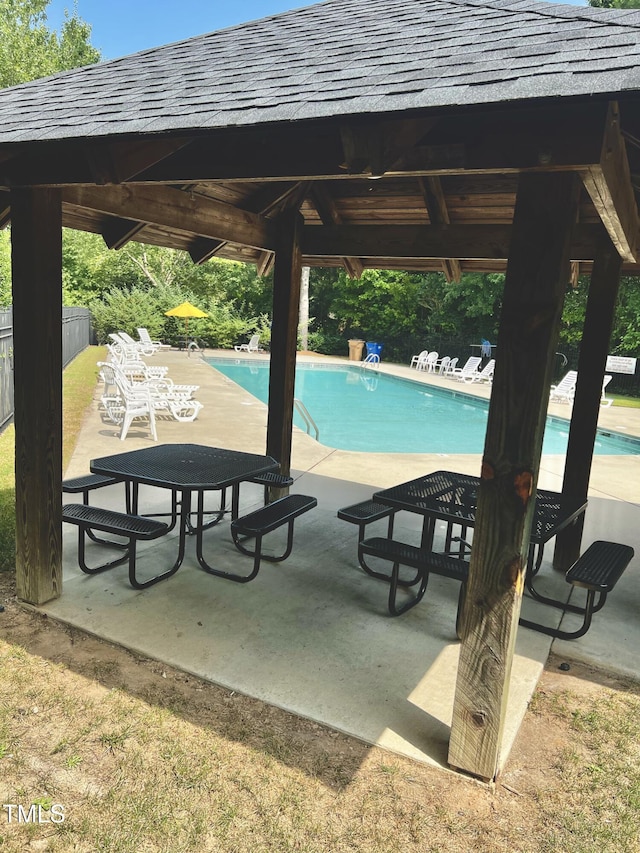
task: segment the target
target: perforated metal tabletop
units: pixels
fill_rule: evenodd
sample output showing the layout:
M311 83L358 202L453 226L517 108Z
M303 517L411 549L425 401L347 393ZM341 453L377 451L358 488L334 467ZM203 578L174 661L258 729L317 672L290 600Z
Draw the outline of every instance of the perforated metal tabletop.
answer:
M223 489L253 476L278 469L278 463L270 456L254 454L239 451L193 444L166 444L94 459L90 464L91 471L154 486L182 491L203 491Z

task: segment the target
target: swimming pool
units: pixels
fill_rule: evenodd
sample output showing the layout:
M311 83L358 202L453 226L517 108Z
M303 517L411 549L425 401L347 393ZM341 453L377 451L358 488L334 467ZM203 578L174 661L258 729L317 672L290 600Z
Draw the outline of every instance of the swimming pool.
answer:
M439 389L410 380L387 375L356 366L303 363L296 366L295 397L303 402L319 429L319 439L322 444L339 449L370 452L399 453L464 453L479 454L483 452L489 403L465 393ZM206 358L207 362L261 401L268 403L269 362L218 358ZM640 442L622 435L598 433L594 454L640 454ZM568 422L552 417L547 419L543 448L544 454L565 454L568 436ZM294 423L302 429L306 427L300 415L294 411Z

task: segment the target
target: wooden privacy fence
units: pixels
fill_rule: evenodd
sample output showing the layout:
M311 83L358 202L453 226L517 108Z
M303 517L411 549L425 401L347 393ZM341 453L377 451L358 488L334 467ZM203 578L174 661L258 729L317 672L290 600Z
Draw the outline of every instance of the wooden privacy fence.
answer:
M0 432L13 418L14 409L13 350L13 325L12 308L0 309ZM62 359L64 368L80 352L94 342L91 311L85 308L65 307L62 311Z

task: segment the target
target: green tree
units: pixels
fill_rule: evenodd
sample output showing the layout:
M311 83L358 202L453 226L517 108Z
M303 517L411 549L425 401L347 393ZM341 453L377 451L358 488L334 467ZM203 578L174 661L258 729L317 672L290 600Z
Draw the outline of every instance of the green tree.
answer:
M627 9L640 8L640 0L588 0L590 6L598 8Z
M0 0L0 88L11 86L61 71L97 62L101 59L99 51L90 44L91 26L79 18L75 7L72 15L65 11L65 19L59 32L48 28L46 11L50 0Z

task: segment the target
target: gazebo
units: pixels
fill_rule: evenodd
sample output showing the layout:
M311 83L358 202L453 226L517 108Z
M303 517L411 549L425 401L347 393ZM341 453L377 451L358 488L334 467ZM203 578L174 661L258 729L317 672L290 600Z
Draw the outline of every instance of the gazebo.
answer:
M451 281L470 270L507 272L482 472L448 763L486 780L496 777L550 381L564 294L581 273L591 278L563 487L564 499L576 503L586 498L601 389L620 272L638 273L640 134L640 13L507 0L328 0L317 5L0 91L0 228L11 222L15 360L17 583L20 599L38 605L61 594L61 226L96 232L115 250L132 240L187 250L195 264L217 256L254 263L262 274L273 267L273 333L266 451L289 470L301 266L342 266L354 277L367 268L441 271ZM564 568L580 553L580 526L573 526L556 543L555 564Z

